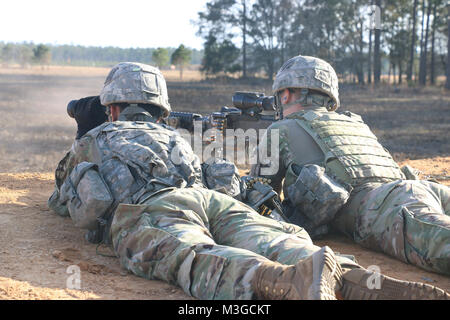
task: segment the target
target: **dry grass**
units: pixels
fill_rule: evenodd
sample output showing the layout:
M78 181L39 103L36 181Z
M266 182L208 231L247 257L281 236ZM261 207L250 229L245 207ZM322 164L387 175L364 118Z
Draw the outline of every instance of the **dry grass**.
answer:
M363 87L356 87L344 86L341 95L342 106L346 109L362 115L364 120L368 123L381 142L389 151L393 152L396 160L428 158L436 156L448 156L450 152L450 141L449 137L450 127L450 93L441 88L414 88L383 86L378 89Z
M76 132L75 122L66 115L66 106L68 101L85 96L98 94L103 84L108 68L50 67L47 71L39 68L25 69L0 69L0 166L0 172L41 171L53 171L58 161L71 144ZM438 88L399 88L385 86L377 89L342 84L341 94L342 108L361 114L386 147L393 153L397 160L427 158L438 156L448 156L450 152L450 94ZM162 71L167 78L170 101L174 110L205 113L219 110L221 106L230 105L233 92L240 90L257 91L269 94L271 85L268 81L260 80L247 81L223 79L197 81L201 74L195 70L185 70L185 81L178 81L178 70ZM196 80L187 81L189 76Z
M202 73L198 70L184 70L183 72L182 79L180 79L180 71L178 70L162 70L162 72L164 76L167 81L174 81L178 82L189 81L199 81L204 79L204 77Z
M93 77L97 76L106 77L110 69L111 68L89 67L63 66L47 66L43 67L37 66L32 66L25 68L16 65L7 68L5 67L0 67L0 75L30 75L53 76L69 76L71 77L76 76Z
M110 68L94 67L61 66L47 66L43 67L37 66L32 66L25 68L16 65L9 67L0 67L0 75L22 75L26 76L33 75L41 76L84 77L103 77L105 78L110 70ZM199 81L204 78L203 74L198 70L183 70L183 79L180 79L180 71L176 69L174 70L162 70L163 75L167 81Z

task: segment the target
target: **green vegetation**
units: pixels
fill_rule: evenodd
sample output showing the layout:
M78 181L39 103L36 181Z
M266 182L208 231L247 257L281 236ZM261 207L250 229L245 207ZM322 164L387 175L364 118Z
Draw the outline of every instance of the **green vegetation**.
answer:
M160 65L153 56L153 51L166 50L169 58L176 48L129 48L107 47L89 47L70 45L52 45L46 44L45 47L49 48L50 61L46 61L47 64L60 65L89 66L93 66L110 67L119 62L128 61L133 61L155 65L162 67L167 66L167 64ZM33 51L42 44L24 43L6 43L0 42L0 63L6 66L11 65L15 63L24 66L37 62ZM189 64L197 65L201 63L203 52L202 50L190 49L192 53Z
M42 44L39 44L38 46L33 49L34 57L34 61L38 64L42 66L47 65L49 65L51 60L51 55L50 48Z
M394 81L401 83L404 75L411 84L416 82L422 85L429 83L434 84L437 76L444 75L448 62L448 39L450 19L447 13L450 4L443 0L373 0L369 1L353 0L209 0L204 11L197 14L198 35L205 39L205 54L202 64L202 70L208 74L228 73L227 67L222 67L219 62L226 59L228 68L238 63L241 67L243 78L264 71L268 79L272 79L275 73L288 58L299 54L317 56L332 63L338 73L347 80L361 84L382 81L381 75L394 75ZM226 50L218 50L222 46L229 47L231 42L241 53L230 56Z
M69 45L45 45L49 50L43 55L39 46L32 43L0 43L0 65L20 64L23 68L33 63L44 65L53 64L62 65L110 67L121 61L133 61L156 65L161 69L168 68L169 62L178 66L181 78L186 65L201 65L202 72L207 75L232 75L244 78L262 76L270 80L288 58L299 54L317 56L331 63L343 81L361 84L389 81L399 83L407 82L410 86L436 84L439 77L448 76L446 85L450 90L450 57L449 53L450 13L450 2L442 0L373 0L369 1L355 0L208 0L204 11L199 13L195 22L198 28L197 35L204 39L204 50L189 49L182 45L178 48L142 48L88 47ZM179 53L182 47L191 54Z
M169 61L169 53L167 49L165 48L158 48L152 52L152 59L157 66L161 69L163 67L167 66L167 65Z
M213 74L217 74L221 72L228 73L234 73L240 71L241 67L236 61L240 54L240 50L229 40L225 40L221 43L217 43L217 38L210 34L204 46L204 55L201 70L208 75Z
M189 61L191 61L191 57L192 51L184 46L182 43L172 54L171 57L171 63L174 65L178 66L178 67L180 71L180 79L184 78L183 77L183 71L185 67L189 64Z

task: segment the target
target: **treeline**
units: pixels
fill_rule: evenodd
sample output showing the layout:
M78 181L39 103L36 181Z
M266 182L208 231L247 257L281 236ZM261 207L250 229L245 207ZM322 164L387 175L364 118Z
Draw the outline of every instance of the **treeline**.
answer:
M201 69L207 74L233 73L239 71L243 77L252 76L262 71L271 79L285 60L298 54L317 56L330 62L341 76L348 80L363 84L382 81L382 75L394 76L394 81L400 83L406 79L411 83L418 82L423 85L427 83L435 84L438 75L448 75L449 71L448 42L450 21L448 16L449 4L444 0L373 0L369 1L353 0L210 0L203 12L199 12L197 21L198 35L204 38L204 56Z
M50 45L27 43L6 43L0 42L0 63L5 66L15 64L19 64L24 67L33 64L47 65L51 64L62 65L93 66L105 66L109 67L119 62L130 61L152 64L156 64L154 52L158 50L167 55L167 62L162 64L160 62L158 65L163 68L169 65L170 59L175 51L180 48L129 48L107 47L89 47L70 45ZM184 48L189 50L189 56L187 64L200 64L202 59L203 54L202 50Z
M10 43L4 43L0 42L0 63L4 66L8 66L15 63L19 64L23 67L29 66L30 64L34 64L46 65L50 64L51 60L51 55L50 48L47 46L42 44L36 45L29 43L22 43L18 44Z

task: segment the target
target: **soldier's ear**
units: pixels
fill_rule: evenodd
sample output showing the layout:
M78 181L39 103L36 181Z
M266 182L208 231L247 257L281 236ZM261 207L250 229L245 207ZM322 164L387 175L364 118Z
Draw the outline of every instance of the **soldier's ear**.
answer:
M284 89L280 94L281 102L282 104L286 104L290 102L289 101L291 97L292 93L287 89Z
M110 105L111 120L113 121L117 121L121 112L121 110L119 106L117 105L111 104L113 105Z

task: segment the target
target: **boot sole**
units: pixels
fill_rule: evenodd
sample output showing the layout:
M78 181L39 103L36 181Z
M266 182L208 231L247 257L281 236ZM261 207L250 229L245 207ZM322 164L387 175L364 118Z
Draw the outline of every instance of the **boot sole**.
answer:
M336 300L336 286L340 286L342 282L342 275L343 273L341 267L337 261L333 251L329 247L325 246L318 252L313 255L313 282L311 287L312 291L310 295L311 298L317 300Z
M357 282L349 280L344 280L343 288L341 292L344 299L355 300L450 300L450 295L443 290L439 288L426 284L414 282L402 281L379 274L370 273L362 269L355 269L350 271L355 273L361 280ZM379 277L380 288L369 288L368 282L369 276L374 276Z

